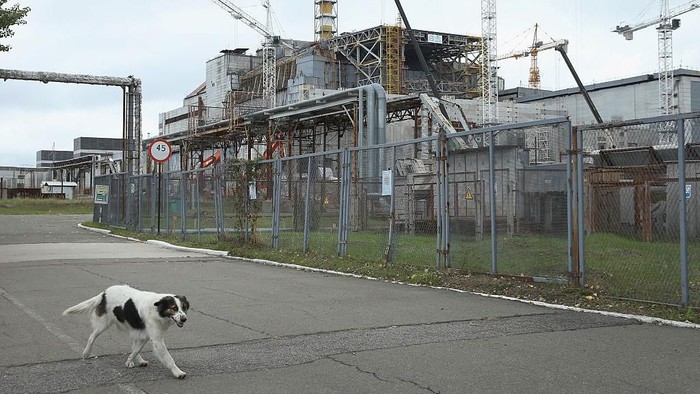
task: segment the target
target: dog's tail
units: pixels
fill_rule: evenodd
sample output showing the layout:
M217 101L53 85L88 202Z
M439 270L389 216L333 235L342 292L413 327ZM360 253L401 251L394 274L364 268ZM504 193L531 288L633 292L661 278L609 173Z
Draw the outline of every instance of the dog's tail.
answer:
M105 294L101 293L91 298L64 310L62 314L65 315L82 313L93 310L101 303L104 295Z

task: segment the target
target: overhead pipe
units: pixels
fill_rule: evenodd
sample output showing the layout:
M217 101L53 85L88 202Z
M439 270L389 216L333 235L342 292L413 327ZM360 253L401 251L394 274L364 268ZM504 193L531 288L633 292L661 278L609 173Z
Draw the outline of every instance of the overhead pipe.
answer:
M272 117L277 117L287 111L297 111L314 108L321 100L325 103L332 103L333 101L345 99L355 93L358 95L359 114L358 137L358 147L366 147L386 143L386 130L387 98L385 89L378 83L369 84L329 94L322 97L262 110L245 115L243 119L252 120L268 119ZM364 164L361 159L359 168L359 175L378 176L379 161L375 160L368 160L367 174L364 173ZM366 130L363 123L365 112L365 102L366 106L367 125Z
M377 144L377 140L376 129L377 125L376 96L373 85L366 85L367 101L367 123L368 125L367 146L372 146ZM376 175L376 161L375 159L376 155L370 151L369 154L368 173L367 175L371 177Z
M387 111L386 104L387 99L385 89L379 83L374 83L354 88L358 91L359 111L358 146L360 147L371 146L386 143L386 115ZM379 176L379 172L384 164L384 152L380 151L379 155L369 154L367 173L364 173L364 161L360 159L360 176ZM364 95L366 92L367 118L367 137L364 136L364 126L363 122L364 110Z
M376 114L377 120L377 127L376 131L377 137L377 144L382 145L386 143L386 106L387 98L385 89L379 84L371 84L376 94L377 108ZM385 154L384 149L380 149L377 166L378 172L387 169L385 163Z
M358 133L357 146L364 146L365 142L364 133L364 102L363 104L364 89L358 89L358 100L359 114L359 118L357 122L358 126ZM360 159L358 165L358 176L362 177L364 170L364 164L362 158L363 152L359 152Z

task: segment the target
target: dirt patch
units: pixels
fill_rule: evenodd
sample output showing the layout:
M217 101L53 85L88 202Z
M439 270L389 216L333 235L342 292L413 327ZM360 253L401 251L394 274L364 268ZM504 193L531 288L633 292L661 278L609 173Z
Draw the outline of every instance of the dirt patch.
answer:
M535 282L532 278L512 276L473 273L445 272L441 277L442 286L472 292L506 296L525 300L536 301L582 308L656 317L665 319L690 322L700 324L700 308L684 308L679 306L648 303L639 301L620 299L606 295L604 289L593 287L581 288L572 284L545 283Z

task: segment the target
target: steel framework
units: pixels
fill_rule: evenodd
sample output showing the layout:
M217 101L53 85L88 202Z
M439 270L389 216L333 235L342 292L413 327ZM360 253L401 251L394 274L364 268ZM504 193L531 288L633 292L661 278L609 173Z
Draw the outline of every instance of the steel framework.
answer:
M397 26L378 26L361 31L345 34L324 41L324 47L337 54L349 62L357 69L358 85L366 85L376 83L386 86L390 85L395 89L404 93L429 92L426 77L415 77L423 75L418 64L417 56L408 43L409 37L405 29ZM413 31L420 45L427 62L431 67L442 94L469 98L477 97L479 93L476 80L480 69L479 62L481 55L481 41L479 37L419 30Z

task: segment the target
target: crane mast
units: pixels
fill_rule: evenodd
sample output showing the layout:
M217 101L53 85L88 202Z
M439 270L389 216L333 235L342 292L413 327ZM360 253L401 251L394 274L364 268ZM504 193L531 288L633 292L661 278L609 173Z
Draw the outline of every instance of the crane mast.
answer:
M616 26L612 31L623 35L626 40L632 40L634 32L656 24L658 23L657 29L658 33L658 41L659 107L662 115L670 114L674 112L673 93L673 65L672 32L680 27L680 20L674 18L680 15L700 7L700 4L696 2L690 2L669 10L668 4L668 0L660 0L660 17L633 25Z
M481 7L482 50L481 75L482 99L483 102L482 121L483 126L498 124L498 106L497 108L498 97L497 54L496 37L497 30L496 25L496 0L482 0Z
M227 0L211 0L229 13L233 18L241 21L263 36L264 38L262 52L262 71L263 99L267 107L276 107L276 47L279 46L280 38L272 33L272 27L271 8L269 0L263 0L263 7L267 10L266 24L264 25L248 14L239 7Z

